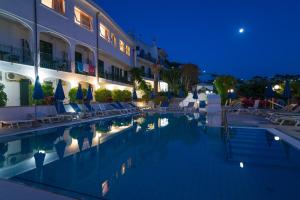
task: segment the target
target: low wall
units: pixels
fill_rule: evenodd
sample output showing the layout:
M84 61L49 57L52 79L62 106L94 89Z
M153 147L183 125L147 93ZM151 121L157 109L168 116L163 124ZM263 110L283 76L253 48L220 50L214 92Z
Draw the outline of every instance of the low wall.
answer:
M0 121L20 120L30 119L30 118L34 117L35 109L35 107L33 106L17 106L13 107L0 107ZM56 111L55 106L51 105L52 106L37 106L37 115L39 116L56 115Z
M222 120L221 116L222 114L221 99L219 95L213 94L209 94L208 97L208 104L206 108L207 112L207 121L208 121L207 125L211 127L217 127L221 126Z

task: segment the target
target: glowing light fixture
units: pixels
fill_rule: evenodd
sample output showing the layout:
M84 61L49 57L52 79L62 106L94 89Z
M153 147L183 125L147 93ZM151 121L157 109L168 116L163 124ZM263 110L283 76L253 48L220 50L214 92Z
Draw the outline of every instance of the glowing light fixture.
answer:
M241 34L245 32L245 29L244 28L240 28L239 31L240 35Z
M242 162L240 162L240 168L244 168L244 163Z
M281 140L280 139L280 137L278 136L274 136L274 140L277 141Z

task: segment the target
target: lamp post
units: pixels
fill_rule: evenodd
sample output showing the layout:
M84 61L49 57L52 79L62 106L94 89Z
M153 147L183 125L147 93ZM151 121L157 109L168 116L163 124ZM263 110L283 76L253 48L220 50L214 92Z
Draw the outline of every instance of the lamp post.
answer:
M230 89L227 91L228 93L229 104L230 104L233 98L234 90L235 89Z

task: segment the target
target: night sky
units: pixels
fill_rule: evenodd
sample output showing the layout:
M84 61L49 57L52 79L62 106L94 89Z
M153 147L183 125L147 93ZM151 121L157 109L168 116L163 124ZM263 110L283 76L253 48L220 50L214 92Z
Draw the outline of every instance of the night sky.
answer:
M294 0L203 0L172 0L124 0L120 1L104 0L95 0L126 32L133 32L141 37L145 42L151 43L155 37L159 46L167 50L171 60L182 62L191 62L197 64L202 69L210 73L227 74L231 74L241 78L249 78L256 75L270 76L276 74L300 74L300 1ZM239 34L239 28L245 28L244 34Z

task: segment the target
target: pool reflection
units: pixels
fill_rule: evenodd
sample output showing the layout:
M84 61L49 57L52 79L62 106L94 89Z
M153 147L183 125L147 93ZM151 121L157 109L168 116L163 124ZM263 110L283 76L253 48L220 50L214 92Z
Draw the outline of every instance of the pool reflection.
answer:
M237 200L243 197L247 199L282 199L288 191L295 196L299 195L297 187L300 182L300 153L284 141L265 131L257 129L231 129L228 136L220 128L209 128L205 126L206 118L198 115L179 115L175 116L165 115L145 115L131 117L104 121L57 129L6 143L0 145L2 162L1 175L26 182L41 184L54 187L60 192L66 193L76 198L82 198L79 192L94 198L123 199L125 195L127 199L157 199L165 197L169 199L198 199L199 195L204 199L217 199L221 196L231 199L229 194L234 194ZM216 192L216 186L221 190ZM188 183L185 187L182 183Z

